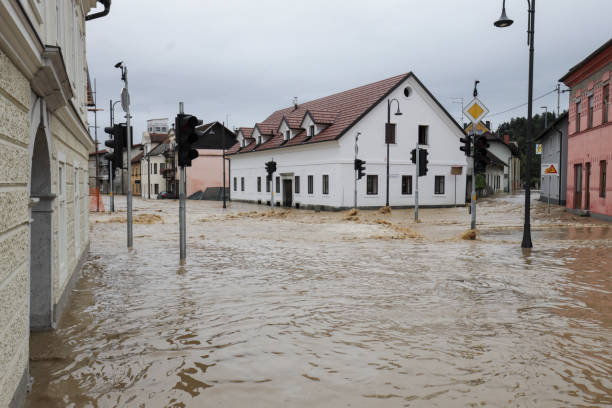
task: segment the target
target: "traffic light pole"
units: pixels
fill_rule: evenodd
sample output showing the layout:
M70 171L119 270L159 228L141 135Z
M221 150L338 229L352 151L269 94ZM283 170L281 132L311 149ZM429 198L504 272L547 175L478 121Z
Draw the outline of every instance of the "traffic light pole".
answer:
M471 216L471 228L473 231L476 227L476 186L475 188L476 180L476 176L475 174L476 162L475 158L476 154L476 141L475 124L472 124L472 143L473 149L472 156L473 161L472 170L472 187L470 208Z
M354 208L357 209L357 186L358 174L359 170L355 168L354 171ZM356 163L358 152L358 138L360 133L356 133L358 134L355 137L355 162L353 163Z
M420 170L419 163L420 156L419 151L419 142L417 137L416 152L416 170L415 175L416 173L415 188L415 221L418 221L419 217L418 214L419 192L419 168Z
M185 166L180 166L179 200L179 220L180 252L180 262L184 263L186 256L186 187L186 171ZM179 114L184 114L184 106L183 102L179 102Z
M114 204L113 185L113 172L112 161L108 162L109 167L109 171L110 191L110 211L114 213Z
M132 197L131 174L131 146L132 142L131 127L131 119L129 103L126 103L126 122L127 130L126 128L127 142L126 140L127 148L127 172L130 179L128 182L127 201L127 245L129 250L133 247L132 208ZM124 67L124 77L126 93L129 95L128 84L127 67Z

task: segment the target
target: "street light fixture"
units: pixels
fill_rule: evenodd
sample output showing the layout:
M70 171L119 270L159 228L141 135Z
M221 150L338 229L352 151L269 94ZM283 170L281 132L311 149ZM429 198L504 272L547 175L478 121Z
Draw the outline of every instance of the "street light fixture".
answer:
M525 194L525 208L523 238L521 245L522 248L533 248L531 239L530 226L530 190L531 162L533 151L533 142L532 138L533 128L532 112L533 98L533 77L534 55L534 35L535 13L535 0L527 0L529 8L528 11L528 27L529 63L528 86L528 112L526 142L526 171ZM502 13L500 17L493 25L497 27L509 27L514 21L508 18L505 12L505 0L503 1Z
M386 206L389 206L389 179L390 175L389 174L389 145L391 141L386 137L387 152L386 163ZM391 106L394 101L397 103L397 111L393 114L396 116L402 115L402 112L400 110L400 105L398 100L394 98L388 100L387 121L387 125L391 125L390 118L391 120ZM392 141L395 143L395 140Z

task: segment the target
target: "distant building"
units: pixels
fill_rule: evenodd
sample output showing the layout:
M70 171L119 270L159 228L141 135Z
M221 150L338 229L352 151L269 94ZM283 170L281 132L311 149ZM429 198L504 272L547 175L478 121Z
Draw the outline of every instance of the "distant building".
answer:
M559 80L570 88L569 102L568 139L567 207L577 212L583 212L612 221L612 186L610 165L612 160L612 127L610 123L612 112L610 101L610 79L612 72L612 40L610 40L572 68Z
M366 161L365 177L357 182L357 206L376 208L386 205L387 148L385 134L388 112L392 123L396 123L396 141L389 145L389 205L394 206L414 206L417 180L416 167L410 160L411 152L418 144L429 152L428 175L419 178L419 206L449 206L465 204L464 196L467 164L465 156L460 150L459 138L463 136L462 129L413 73L408 73L311 101L294 105L277 111L252 128L239 128L238 141L229 152L231 159L231 190L232 200L267 203L273 188L276 204L305 208L338 209L349 208L354 205L355 172L354 165L356 136L358 135L359 158ZM266 182L265 163L273 159L277 164L277 171L271 184ZM388 109L388 103L393 99L397 100ZM397 117L398 104L402 115ZM460 175L454 176L454 167Z
M556 204L566 206L567 172L568 148L568 114L567 112L560 115L551 125L535 138L536 143L541 143L542 147L541 164L554 164L559 176L547 176L543 173L541 174L540 201L547 201L550 195L550 202Z
M100 193L105 194L109 193L110 186L109 182L108 161L103 157L109 151L105 149L95 152L89 153L88 167L89 177L89 188L94 190L97 186L100 190ZM98 163L97 173L98 175L96 184L96 158Z
M155 199L160 192L165 191L175 192L175 183L168 182L166 168L166 157L165 153L173 149L174 137L174 131L168 125L168 118L152 119L147 121L147 129L143 134L142 139L143 153L140 162L140 176L141 182L140 191L143 198L151 198Z
M132 175L131 174L132 191L133 196L141 196L141 161L143 157L143 152L141 152L133 158L131 164L131 169Z

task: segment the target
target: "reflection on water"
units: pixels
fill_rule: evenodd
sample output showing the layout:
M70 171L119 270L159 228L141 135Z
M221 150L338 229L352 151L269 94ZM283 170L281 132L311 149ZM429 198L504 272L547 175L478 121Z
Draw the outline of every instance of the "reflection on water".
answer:
M249 212L261 208L233 203L229 218L213 203L189 202L188 263L178 266L177 202L137 202L135 208L163 215L164 224L135 225L135 249L129 252L123 248L125 224L103 222L106 216L92 216L92 251L83 276L73 293L71 306L56 332L31 334L33 384L28 407L67 407L338 406L364 407L429 406L602 406L612 404L612 300L612 232L591 220L576 220L563 213L534 221L534 250L524 253L516 243L521 239L520 205L511 201L496 206L494 202L483 203L479 213L481 241L447 240L465 229L465 209L423 210L423 224L409 226L419 232L419 238L391 239L370 238L385 234L386 224L372 221L383 216L363 213L359 222L346 221L341 214L298 212L266 218ZM395 211L386 218L392 224L410 218L410 212Z

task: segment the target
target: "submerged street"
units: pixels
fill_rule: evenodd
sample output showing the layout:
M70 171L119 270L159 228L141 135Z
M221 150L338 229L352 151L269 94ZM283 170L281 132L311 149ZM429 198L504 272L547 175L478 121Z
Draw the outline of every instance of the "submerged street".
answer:
M213 406L362 407L501 406L524 407L601 406L612 405L612 225L593 218L574 216L555 206L549 215L544 203L532 201L533 251L522 250L523 196L510 196L478 202L478 239L468 240L469 216L466 208L420 209L422 223L414 223L412 210L344 212L321 212L282 209L231 202L225 211L219 202L187 201L187 264L179 266L178 201L135 199L134 250L125 249L125 202L118 198L116 214L90 214L91 253L58 330L31 334L31 375L34 380L27 407L196 407Z

